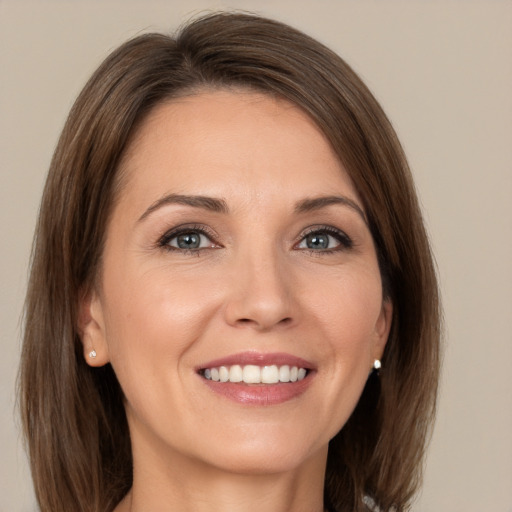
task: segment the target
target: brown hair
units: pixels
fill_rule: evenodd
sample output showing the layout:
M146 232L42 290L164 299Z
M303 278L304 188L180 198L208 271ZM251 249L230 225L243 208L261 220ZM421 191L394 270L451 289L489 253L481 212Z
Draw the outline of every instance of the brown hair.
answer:
M34 243L31 273L26 303L24 341L20 375L20 404L37 498L42 512L74 510L92 512L111 511L131 487L132 464L130 443L121 390L110 365L92 369L85 363L77 325L79 295L91 287L99 271L106 227L116 195L119 162L138 125L155 105L175 96L210 87L247 87L285 98L304 109L327 136L362 198L378 253L385 293L393 302L393 321L380 376L371 375L352 417L330 443L325 488L325 506L357 512L371 509L371 501L383 511L406 510L420 482L425 445L434 416L439 366L440 318L436 278L430 249L408 166L395 132L372 94L344 61L320 43L298 31L276 21L245 14L218 13L196 20L183 28L175 39L161 34L145 34L125 43L108 57L90 79L73 106L55 152L46 183Z

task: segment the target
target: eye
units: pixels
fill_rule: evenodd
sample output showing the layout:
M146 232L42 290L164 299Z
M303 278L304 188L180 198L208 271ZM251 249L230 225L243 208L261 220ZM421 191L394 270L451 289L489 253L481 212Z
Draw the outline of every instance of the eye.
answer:
M212 236L207 233L203 228L198 228L182 227L184 228L172 230L164 235L159 242L159 246L163 247L169 250L184 251L184 252L219 247L216 243L212 241Z
M190 232L188 233L183 233L174 237L168 243L168 245L182 249L196 249L203 248L208 246L209 239L204 235L200 233L194 232Z
M343 232L333 227L324 227L322 228L315 228L306 233L296 247L299 249L304 249L317 252L329 252L351 248L353 244L351 239Z

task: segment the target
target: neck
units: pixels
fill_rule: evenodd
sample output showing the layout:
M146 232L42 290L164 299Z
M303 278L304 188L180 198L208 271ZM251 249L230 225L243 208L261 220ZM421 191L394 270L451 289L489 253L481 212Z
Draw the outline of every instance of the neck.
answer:
M277 473L234 473L202 463L174 453L172 459L165 463L161 453L155 458L149 458L146 450L144 454L144 460L139 460L134 449L134 477L132 489L114 512L140 512L150 510L157 512L262 512L322 512L324 479L327 450L325 449L306 460L300 467Z

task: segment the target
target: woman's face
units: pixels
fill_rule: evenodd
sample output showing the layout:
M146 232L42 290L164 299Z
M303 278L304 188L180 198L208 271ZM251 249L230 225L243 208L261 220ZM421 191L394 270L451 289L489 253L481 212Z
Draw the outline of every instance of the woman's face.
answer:
M390 327L391 306L383 297L376 252L360 199L348 175L318 128L302 111L286 101L250 92L214 91L177 99L157 107L143 123L122 162L123 184L107 230L101 284L83 304L85 354L94 348L98 355L90 364L111 363L123 389L135 460L154 465L171 460L241 472L271 472L291 470L310 460L325 460L328 441L342 428L358 401L375 358L381 357Z

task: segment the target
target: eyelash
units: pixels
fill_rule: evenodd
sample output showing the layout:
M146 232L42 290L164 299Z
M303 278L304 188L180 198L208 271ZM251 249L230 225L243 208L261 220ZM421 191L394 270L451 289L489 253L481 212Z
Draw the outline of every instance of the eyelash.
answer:
M169 242L180 235L192 233L202 235L206 237L218 248L223 247L216 242L216 235L209 229L202 225L183 225L172 229L164 234L157 242L158 247L170 252L176 251L185 255L194 255L199 256L202 251L216 247L207 247L192 249L179 248L169 245ZM310 235L317 234L326 234L333 237L339 242L339 246L329 249L318 250L312 249L296 249L303 250L315 256L331 254L346 250L352 249L354 245L353 240L344 232L331 226L326 225L324 226L314 226L309 228L299 236L298 240L294 245L294 249Z

